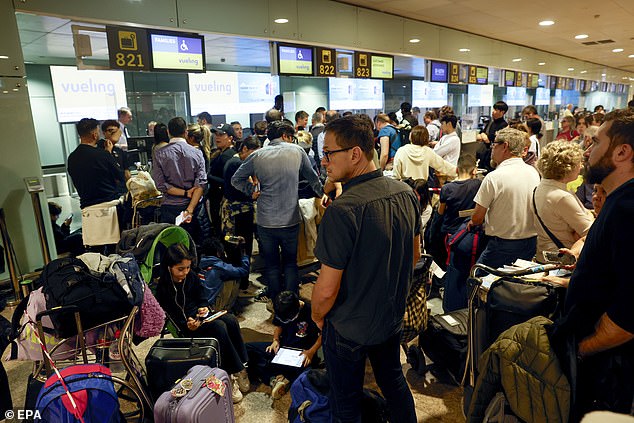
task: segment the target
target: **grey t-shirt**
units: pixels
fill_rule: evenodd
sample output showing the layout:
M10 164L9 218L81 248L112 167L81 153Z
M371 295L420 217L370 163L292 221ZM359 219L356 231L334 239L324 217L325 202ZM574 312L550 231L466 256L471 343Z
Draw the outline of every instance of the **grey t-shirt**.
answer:
M374 345L383 342L401 329L413 266L413 239L420 230L420 205L412 189L404 183L385 177L378 170L357 177L345 184L341 195L327 208L320 225L315 254L323 264L343 271L340 290L334 305L326 317L342 337L363 345Z

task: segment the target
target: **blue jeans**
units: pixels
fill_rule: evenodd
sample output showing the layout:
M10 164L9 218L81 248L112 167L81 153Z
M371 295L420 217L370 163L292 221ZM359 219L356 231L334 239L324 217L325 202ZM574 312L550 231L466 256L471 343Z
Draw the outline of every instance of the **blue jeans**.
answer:
M413 397L403 374L400 359L400 333L394 335L381 344L369 346L361 345L347 339L338 334L330 322L326 320L323 332L323 350L330 383L330 390L329 399L334 422L361 422L361 411L360 406L363 390L366 358L370 359L376 381L386 399L390 414L390 421L396 423L413 423L417 422Z
M519 258L526 260L532 261L536 253L536 241L537 237L515 240L509 240L496 237L490 237L489 241L486 248L481 255L477 262L493 268L501 267L506 264L510 264Z
M265 265L263 275L268 286L268 297L274 299L277 294L285 290L289 290L298 293L299 279L297 260L299 224L290 227L278 228L268 228L257 225L259 240L260 253L264 259ZM282 266L284 274L284 284L283 287L281 278ZM281 251L281 264L280 261L280 249Z

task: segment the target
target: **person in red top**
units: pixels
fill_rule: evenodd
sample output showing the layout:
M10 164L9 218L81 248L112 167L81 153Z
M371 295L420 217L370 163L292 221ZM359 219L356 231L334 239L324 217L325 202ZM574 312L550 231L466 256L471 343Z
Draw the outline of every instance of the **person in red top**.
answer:
M571 141L576 138L578 139L579 135L575 128L575 121L574 117L570 116L566 116L562 118L561 123L562 128L556 138L558 140L562 140Z

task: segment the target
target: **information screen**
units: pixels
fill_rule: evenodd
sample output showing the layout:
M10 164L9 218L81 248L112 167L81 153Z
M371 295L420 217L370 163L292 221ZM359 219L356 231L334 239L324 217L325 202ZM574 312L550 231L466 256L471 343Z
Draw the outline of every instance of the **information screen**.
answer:
M310 47L303 47L278 44L278 53L279 75L294 75L313 76L313 49Z
M393 79L393 65L394 61L393 57L389 56L385 56L371 55L371 78L386 79Z
M479 85L469 84L468 86L467 107L490 107L493 103L493 85Z
M441 83L413 80L412 83L412 106L416 106L424 108L442 107L447 104L448 83Z
M507 87L506 91L506 95L504 96L504 100L508 106L523 106L527 104L527 97L526 88L522 87Z
M536 90L535 103L536 106L543 105L549 105L550 101L550 90L551 89L547 88L538 87Z
M481 84L486 85L488 82L488 68L484 67L477 67L476 72L476 80L477 84Z
M194 73L188 74L191 108L191 114L196 115L206 110L213 115L220 114L257 113L263 113L270 109L274 101L275 95L279 94L279 77L264 73L252 73L209 71L203 74Z
M504 81L504 85L507 87L513 87L515 84L515 72L513 71L505 70L504 73L505 78Z
M383 109L383 80L342 78L329 78L329 107L333 110L346 110Z
M431 61L430 70L430 81L435 82L448 83L448 63L444 62Z
M194 35L180 35L173 33L168 33L151 31L149 37L150 43L150 53L152 60L152 70L157 71L167 71L204 72L206 68L205 62L204 45L204 40L202 36Z
M94 118L100 120L117 119L117 109L127 106L127 101L123 71L99 70L79 70L75 67L57 66L51 66L50 70L57 113L57 118L60 123L71 122L76 122L83 118Z

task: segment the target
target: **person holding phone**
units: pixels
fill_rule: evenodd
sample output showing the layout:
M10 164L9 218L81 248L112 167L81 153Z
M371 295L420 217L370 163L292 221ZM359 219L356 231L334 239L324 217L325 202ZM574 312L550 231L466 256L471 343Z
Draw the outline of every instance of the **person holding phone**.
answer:
M173 321L184 337L208 338L212 337L218 339L222 359L221 366L228 373L232 375L233 403L239 402L243 397L242 393L250 389L249 381L246 370L246 365L248 358L244 342L241 335L239 323L235 316L227 313L219 316L215 319L210 321L209 316L214 314L209 307L203 286L192 266L194 258L182 244L172 244L164 253L161 260L160 275L157 286L156 297L161 306Z
M56 248L58 254L69 253L74 256L81 255L84 251L84 249L81 230L71 233L70 228L73 217L72 212L61 225L57 224L57 221L62 212L62 207L53 201L48 203L50 217L53 229Z

